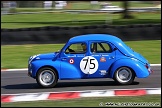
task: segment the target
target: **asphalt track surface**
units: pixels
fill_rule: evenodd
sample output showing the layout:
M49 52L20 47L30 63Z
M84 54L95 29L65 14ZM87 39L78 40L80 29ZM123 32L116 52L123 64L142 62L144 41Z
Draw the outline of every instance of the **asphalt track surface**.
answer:
M32 78L27 75L27 71L15 71L1 72L1 94L8 94L25 93L29 93L48 92L55 92L68 91L72 91L91 90L97 90L116 89L125 89L144 88L161 88L161 66L152 66L152 68L154 71L149 77L145 78L135 78L135 82L133 84L129 85L117 85L113 80L109 78L103 79L91 79L65 80L59 80L57 85L53 88L42 88L37 84L35 79Z

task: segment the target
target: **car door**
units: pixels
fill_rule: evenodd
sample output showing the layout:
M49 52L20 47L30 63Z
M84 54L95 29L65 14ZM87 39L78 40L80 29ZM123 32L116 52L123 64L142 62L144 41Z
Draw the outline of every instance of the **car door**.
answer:
M87 77L91 78L95 78L95 77L97 78L108 77L108 70L112 64L115 60L115 51L113 51L113 47L111 43L106 42L102 41L103 42L97 41L93 41L89 42L90 47L90 51L89 56L92 57L93 57L93 58L90 63L91 63L91 65L90 69L94 69L93 68L95 69L95 72L92 73ZM93 66L97 66L97 67L93 67Z
M66 46L62 52L60 57L61 61L61 66L60 68L61 72L60 76L61 78L59 79L72 79L85 78L87 77L87 73L86 75L85 73L81 71L80 66L80 62L87 54L87 43L85 42L79 42L75 43L70 43Z

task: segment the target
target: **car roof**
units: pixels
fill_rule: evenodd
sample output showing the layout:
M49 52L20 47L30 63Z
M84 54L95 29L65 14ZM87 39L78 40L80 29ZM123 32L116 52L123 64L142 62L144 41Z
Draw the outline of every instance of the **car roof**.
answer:
M73 37L68 41L71 42L81 42L85 41L83 42L88 41L107 41L115 45L120 51L126 55L134 56L132 55L134 51L129 47L119 38L115 36L107 34L87 34L85 35L81 35Z
M81 35L73 37L69 40L69 42L73 42L84 41L108 41L112 42L112 43L116 41L120 42L122 40L117 37L112 35L106 34L87 34L85 35Z

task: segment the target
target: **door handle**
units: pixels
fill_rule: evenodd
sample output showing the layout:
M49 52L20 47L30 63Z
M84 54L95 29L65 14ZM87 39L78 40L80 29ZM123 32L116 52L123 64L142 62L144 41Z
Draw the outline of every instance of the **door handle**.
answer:
M110 57L108 58L110 59L114 59L116 57L112 56Z

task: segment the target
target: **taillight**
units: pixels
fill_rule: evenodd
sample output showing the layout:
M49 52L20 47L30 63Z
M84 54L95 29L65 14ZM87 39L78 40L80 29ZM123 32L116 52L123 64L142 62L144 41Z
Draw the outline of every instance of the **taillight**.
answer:
M146 63L145 67L148 69L148 65Z
M151 67L147 66L149 65L147 63L145 66L151 74L152 72L153 74L153 69L152 71Z

